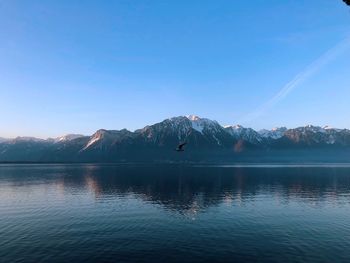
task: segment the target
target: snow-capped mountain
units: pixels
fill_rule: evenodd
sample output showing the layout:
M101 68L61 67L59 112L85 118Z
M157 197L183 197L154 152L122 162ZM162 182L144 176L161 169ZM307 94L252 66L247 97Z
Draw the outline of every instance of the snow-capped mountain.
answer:
M332 145L345 146L349 145L350 141L350 130L344 129L343 130L339 129L335 129L328 127L324 128L317 126L307 125L307 126L295 128L296 129L290 129L285 132L283 137L291 142L295 144L306 145Z
M94 134L90 137L84 148L80 150L83 151L94 149L104 150L107 149L112 146L115 146L122 143L123 142L128 139L132 139L133 133L125 129L119 131L117 130L110 130L100 129Z
M195 115L189 115L185 117L191 122L192 128L201 133L212 133L222 132L222 127L218 122L204 118L201 118Z
M288 129L284 127L257 131L251 128L246 128L240 125L222 127L217 121L193 115L170 118L132 132L125 129L121 130L108 130L100 129L90 136L85 136L77 134L70 134L53 139L41 139L30 137L18 137L14 139L0 139L0 161L71 161L82 162L87 161L95 162L126 160L172 160L180 157L174 150L179 143L186 142L186 150L183 156L198 160L208 160L209 157L216 160L224 159L230 156L242 156L251 152L261 152L256 156L265 156L275 151L286 152L297 149L308 152L316 150L325 153L329 157L328 151L349 151L350 159L350 131L346 129L337 129L327 126L323 127L308 125L292 129Z
M78 134L69 134L65 135L58 137L52 140L57 143L61 142L65 142L69 141L82 137L84 137L84 135Z
M259 133L254 130L250 128L244 128L243 126L239 125L235 125L233 126L225 126L225 130L237 140L244 140L252 144L259 144L263 142L263 138Z
M278 139L284 136L284 135L287 130L287 128L285 127L277 127L270 130L264 129L260 130L259 133L263 138L272 139Z
M173 145L179 142L183 142L192 141L194 146L223 146L226 142L226 141L231 139L225 130L218 122L193 115L185 116L174 117L144 128L136 131L135 132L138 136L144 138L145 143L152 143L156 145L163 146L171 144Z

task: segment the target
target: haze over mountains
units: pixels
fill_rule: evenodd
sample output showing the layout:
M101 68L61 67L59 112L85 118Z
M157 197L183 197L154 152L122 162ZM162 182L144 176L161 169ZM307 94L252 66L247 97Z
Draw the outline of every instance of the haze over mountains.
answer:
M14 139L0 138L0 162L7 162L140 162L147 161L172 162L316 162L320 161L335 162L350 162L350 130L344 129L336 129L328 127L307 126L290 129L283 127L270 130L262 130L258 131L238 125L234 126L222 126L216 121L191 115L174 117L132 132L125 129L119 130L99 130L90 136L71 134L54 139L50 138L45 140L31 137L18 137ZM182 142L187 142L185 152L179 153L174 151L177 145Z

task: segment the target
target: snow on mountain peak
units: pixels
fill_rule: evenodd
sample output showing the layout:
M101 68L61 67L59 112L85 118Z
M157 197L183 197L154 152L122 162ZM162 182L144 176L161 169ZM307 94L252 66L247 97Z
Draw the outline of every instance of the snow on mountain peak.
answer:
M275 127L270 130L274 132L279 131L285 131L288 129L285 127Z
M323 129L327 132L333 132L331 131L339 132L343 130L341 129L336 128L326 125L328 126L324 126Z
M104 129L100 129L96 131L90 138L90 139L86 145L81 151L83 151L90 147L92 145L104 138L106 133L108 133L108 131Z
M84 136L85 135L77 134L67 134L65 135L64 135L54 139L55 142L61 142L70 141Z
M194 129L201 133L203 133L203 130L217 131L222 128L216 121L204 118L201 118L195 115L190 115L185 117L189 120L190 120L193 130Z
M259 143L263 140L262 139L261 135L254 130L250 128L245 128L241 125L235 125L233 126L226 126L225 129L226 131L237 139L243 139L252 143Z
M325 131L326 130L322 128L322 127L310 125L308 125L303 128L302 126L301 129L305 129L307 131L315 133L319 133L317 132L324 133Z
M198 116L194 115L187 115L189 116L185 116L191 121L197 121L202 119Z
M275 127L271 129L272 130L263 129L258 132L261 136L265 138L278 139L282 137L284 137L283 136L287 130L287 128L285 127Z
M226 125L222 127L227 128L228 128L236 130L244 129L245 128L241 125L237 124L235 125Z
M243 129L245 128L241 125L237 124L237 125L232 126L232 128L238 130Z

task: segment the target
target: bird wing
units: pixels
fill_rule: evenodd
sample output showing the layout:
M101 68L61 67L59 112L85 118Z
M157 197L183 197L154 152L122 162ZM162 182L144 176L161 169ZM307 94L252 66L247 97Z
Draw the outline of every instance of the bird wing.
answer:
M181 144L177 147L180 149L184 147L187 143L186 142Z

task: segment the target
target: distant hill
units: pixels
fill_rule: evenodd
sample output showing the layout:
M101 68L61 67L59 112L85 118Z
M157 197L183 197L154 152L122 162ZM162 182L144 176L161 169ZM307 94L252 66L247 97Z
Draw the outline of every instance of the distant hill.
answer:
M284 127L267 130L256 131L250 128L246 128L239 125L223 127L216 121L191 115L174 117L132 132L125 129L121 130L99 130L90 136L71 134L57 138L44 140L30 137L18 137L14 139L8 139L0 138L0 162L346 162L350 161L350 130L327 127L308 126L289 129ZM175 152L175 147L182 142L187 142L184 152Z

